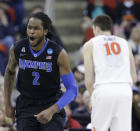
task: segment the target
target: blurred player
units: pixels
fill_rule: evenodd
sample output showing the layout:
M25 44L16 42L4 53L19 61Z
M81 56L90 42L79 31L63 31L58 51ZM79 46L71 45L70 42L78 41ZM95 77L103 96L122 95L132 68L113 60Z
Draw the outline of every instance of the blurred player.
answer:
M85 70L85 77L86 87L92 96L92 112L91 117L92 127L93 131L108 131L110 128L110 131L131 131L131 119L132 97L132 88L131 90L132 82L136 83L136 72L135 68L133 55L128 43L125 39L112 35L111 34L113 24L111 18L106 15L100 15L95 18L93 22L93 30L96 37L92 39L85 43L83 50Z

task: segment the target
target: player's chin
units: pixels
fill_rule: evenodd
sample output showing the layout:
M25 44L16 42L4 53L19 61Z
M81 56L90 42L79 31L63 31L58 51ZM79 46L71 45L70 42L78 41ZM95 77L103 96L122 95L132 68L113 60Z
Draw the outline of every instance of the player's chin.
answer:
M36 46L37 42L38 41L33 40L35 41L29 40L31 46L34 47Z

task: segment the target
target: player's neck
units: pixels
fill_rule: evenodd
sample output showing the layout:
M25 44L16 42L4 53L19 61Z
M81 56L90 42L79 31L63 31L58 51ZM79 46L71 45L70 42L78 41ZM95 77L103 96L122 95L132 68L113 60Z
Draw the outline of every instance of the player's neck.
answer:
M40 43L40 44L35 47L32 47L33 50L37 52L41 50L44 46L46 42L46 40L44 38Z
M97 34L99 35L111 35L111 32L109 31L101 31L101 32Z

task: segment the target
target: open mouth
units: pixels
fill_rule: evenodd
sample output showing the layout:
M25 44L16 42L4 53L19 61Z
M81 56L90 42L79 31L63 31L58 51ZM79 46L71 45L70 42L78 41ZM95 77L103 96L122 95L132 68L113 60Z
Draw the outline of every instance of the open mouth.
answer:
M35 38L34 37L30 37L28 38L32 41L34 41Z

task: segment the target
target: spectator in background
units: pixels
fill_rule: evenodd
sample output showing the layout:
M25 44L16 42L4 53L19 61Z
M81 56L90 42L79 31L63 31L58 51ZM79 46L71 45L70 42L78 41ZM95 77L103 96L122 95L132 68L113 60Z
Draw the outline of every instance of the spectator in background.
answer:
M4 106L4 94L3 89L0 89L0 107Z
M140 21L140 15L139 14L140 10L140 6L137 2L136 4L133 0L124 0L123 2L119 3L118 4L116 10L116 15L115 19L116 23L121 24L123 19L125 18L123 17L127 17L131 19L133 18L134 19L137 21Z
M5 11L1 8L0 9L0 17L1 15L0 20L0 41L7 46L8 50L10 48L14 41L14 36L15 34L13 25L9 20L8 22L8 18Z
M73 69L74 76L77 82L79 88L81 88L85 89L84 82L84 65L82 64L80 65L79 65Z
M82 106L83 106L82 94L83 93L79 92L77 98L73 101L70 103L70 108L72 111L72 112L76 109Z
M133 97L132 112L132 128L133 130L131 131L139 131L140 129L140 55L138 54L135 55L135 60L137 72L137 81L135 85L134 85L132 89L133 89Z
M128 41L132 49L132 51L134 55L139 54L140 54L140 27L136 27L132 28L132 33L131 31L130 39Z
M135 1L132 0L124 0L124 2L118 4L117 7L116 11L116 15L115 19L116 17L114 28L114 34L121 37L128 39L129 39L133 26L134 27L139 24L140 18L139 14L140 10L140 5L133 2Z
M79 121L80 121L80 122L84 128L85 127L86 127L88 123L90 123L91 108L90 107L90 96L88 91L86 89L82 95L82 97L81 101L82 105L78 107L74 110L73 109L72 116L73 117Z
M136 55L135 55L134 59L135 57L135 62L137 73L138 76L138 72L140 69L140 55L138 54ZM140 80L140 79L139 78L139 80Z
M75 78L78 85L79 91L78 97L73 101L70 103L70 107L72 111L79 107L83 106L83 102L82 97L83 97L83 93L85 90L84 75L84 67L82 63L81 65L77 65L79 66L73 68L73 71L72 69Z
M103 14L108 14L113 20L114 21L115 21L114 14L114 10L109 7L107 6L109 5L105 5L103 0L95 0L93 1L89 0L87 6L86 10L84 12L83 20L81 26L84 33L84 40L83 44L84 43L89 40L93 37L94 37L94 35L92 25L92 19L93 19L97 16Z
M107 5L113 12L116 8L116 2L117 4L116 0L102 0L104 4L105 5ZM94 0L87 0L89 4L90 3L92 4L96 1ZM121 1L123 0L119 0L117 1Z
M88 91L86 89L83 94L84 95L80 95L82 96L81 103L82 103L81 106L80 106L73 111L73 115L84 115L82 116L86 115L90 117L90 113L91 111L89 107L90 103L90 96ZM79 92L79 94L80 94L80 93Z
M89 40L93 37L94 37L94 35L92 27L92 20L89 16L85 15L84 15L82 19L81 28L84 34L84 38L83 43L84 43Z
M0 7L2 7L6 10L10 17L10 18L14 25L14 30L17 32L22 33L23 31L24 29L25 31L24 18L25 14L24 5L24 0L0 0Z
M130 16L132 15L127 15L129 14L126 15L123 17L121 22L122 22L120 25L116 24L114 24L114 30L113 31L115 35L122 37L126 39L129 39L133 26L134 27L139 25L139 22L134 19L136 18L132 17Z
M1 74L0 72L0 91L2 89L3 91L4 87L4 78Z
M4 104L4 79L2 75L0 73L0 106L1 108Z
M6 14L6 13L3 8L0 8L0 17L1 15L0 20L0 61L1 59L0 66L0 71L2 75L4 75L6 66L8 61L8 53L11 46L14 42L14 29L13 25L9 20L8 22L8 18Z
M71 117L72 113L72 111L69 106L68 104L65 108L67 118L66 116L66 120L65 129L72 129L70 128L78 129L82 128L82 125L76 120Z
M89 3L85 12L85 15L89 16L92 20L93 19L97 16L103 14L108 14L114 21L114 17L113 13L110 8L106 5L104 5L103 0L95 0L94 3Z
M24 18L25 14L24 5L24 0L11 0L7 3L10 7L14 8L16 17L14 25L15 25L16 31L22 32L22 30L24 27Z

